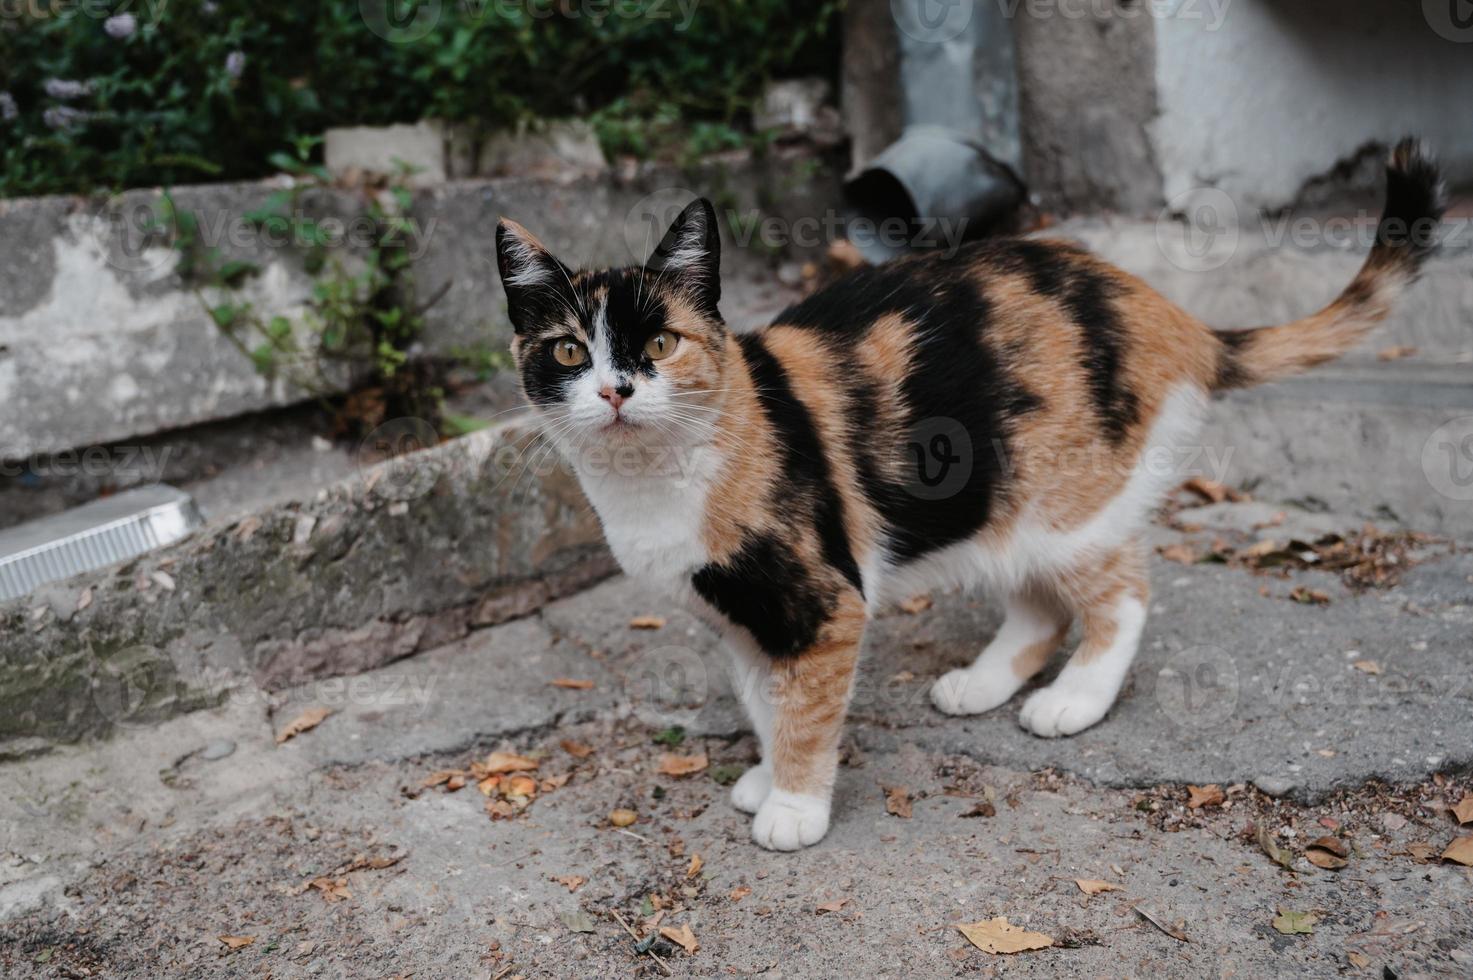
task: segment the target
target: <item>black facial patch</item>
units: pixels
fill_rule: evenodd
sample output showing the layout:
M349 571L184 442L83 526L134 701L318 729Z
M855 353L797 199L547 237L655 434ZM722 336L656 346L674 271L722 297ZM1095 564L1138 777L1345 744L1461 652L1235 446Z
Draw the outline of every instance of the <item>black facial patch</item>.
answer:
M885 315L901 314L915 326L911 367L901 387L904 433L900 445L875 444L872 425L877 409L870 379L855 371L846 387L850 445L863 492L888 525L890 555L904 563L974 535L987 522L1006 471L1010 422L1041 407L1042 401L1011 376L987 337L991 305L976 283L960 276L958 267L976 257L981 246L970 246L953 263L927 258L862 269L783 313L776 322L816 330L842 349L863 343L870 327ZM904 476L893 477L897 462Z
M565 334L549 333L545 336L525 341L526 346L522 361L522 377L523 387L528 399L535 404L548 405L559 403L566 398L566 384L575 377L591 368L591 361L585 360L581 365L565 366L554 359L551 348L555 339Z
M792 513L798 512L805 500L811 510L813 526L819 538L825 562L862 592L861 577L844 529L842 502L833 486L826 456L816 428L806 406L794 394L786 371L768 349L760 335L747 333L738 338L739 348L746 362L763 409L783 454L783 470L788 485L778 491Z
M836 596L819 588L806 567L793 557L792 550L771 536L749 534L738 551L725 562L706 565L695 573L691 583L698 594L734 623L747 629L764 652L773 657L794 657L813 645L838 601Z
M638 269L620 269L591 274L578 280L579 289L587 295L597 295L601 289L606 292L606 311L605 322L609 335L609 347L614 368L621 377L629 377L637 373L652 377L656 367L644 350L647 340L667 325L667 307L653 286L654 277Z

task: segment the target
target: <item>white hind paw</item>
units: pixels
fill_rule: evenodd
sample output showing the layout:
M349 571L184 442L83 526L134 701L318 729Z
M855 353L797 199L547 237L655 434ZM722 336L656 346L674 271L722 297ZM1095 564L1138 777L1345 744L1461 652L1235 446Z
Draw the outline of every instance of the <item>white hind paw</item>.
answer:
M731 791L731 802L734 807L744 813L755 814L769 795L772 784L772 770L765 762L747 770L734 785Z
M1033 693L1024 703L1019 716L1020 724L1035 735L1048 738L1073 735L1090 727L1105 717L1114 702L1114 695L1100 691L1061 686L1057 683Z
M975 668L953 670L937 679L930 688L931 699L936 708L945 714L960 716L980 714L1002 705L1017 691L1022 684L1012 676L999 671L978 672Z

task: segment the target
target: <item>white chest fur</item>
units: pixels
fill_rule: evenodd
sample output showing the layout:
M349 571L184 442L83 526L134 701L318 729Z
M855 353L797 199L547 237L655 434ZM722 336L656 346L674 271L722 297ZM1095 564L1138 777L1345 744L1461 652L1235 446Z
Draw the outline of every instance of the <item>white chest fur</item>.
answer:
M711 481L710 467L697 463L681 475L632 475L578 468L580 482L601 521L608 544L621 567L628 574L668 593L684 593L691 575L709 561L702 537L708 487Z

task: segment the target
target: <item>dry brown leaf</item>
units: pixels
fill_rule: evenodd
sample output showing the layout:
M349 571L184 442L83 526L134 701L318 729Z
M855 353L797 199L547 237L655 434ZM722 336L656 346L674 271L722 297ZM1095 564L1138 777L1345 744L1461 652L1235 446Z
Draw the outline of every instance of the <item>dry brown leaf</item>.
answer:
M928 594L920 594L909 598L899 603L899 608L907 614L916 615L931 608L933 604L932 597Z
M1467 866L1473 867L1473 836L1464 836L1454 840L1441 855L1441 859L1445 861L1452 861Z
M1004 916L969 924L957 924L956 928L977 948L991 954L1010 954L1047 948L1053 945L1053 939L1046 934L1035 932L1010 924Z
M699 948L699 943L689 924L684 924L678 929L668 926L662 926L659 931L661 936L681 946L689 955L694 955Z
M1332 600L1331 596L1322 590L1309 588L1300 584L1291 590L1290 597L1293 601L1305 605L1316 605L1325 606L1331 604Z
M231 950L236 950L250 945L255 942L257 937L253 936L241 936L221 935L216 938Z
M300 734L315 728L333 713L331 709L319 706L314 706L303 711L275 736L276 744L280 745Z
M89 586L83 590L78 599L76 606L76 611L80 612L85 610L91 606L94 598L94 593L93 588Z
M586 883L587 879L581 876L573 875L567 876L557 876L550 879L566 887L570 893L576 892L579 887Z
M493 820L508 819L516 815L519 811L518 807L504 799L491 798L486 800L485 809L487 813Z
M332 903L352 898L352 894L347 887L347 879L341 877L335 878L323 876L314 879L309 883L309 887L318 891L327 902Z
M1382 668L1376 661L1370 660L1357 660L1352 665L1355 669L1371 675L1378 675L1382 673Z
M659 772L665 775L674 776L687 776L705 770L709 763L707 755L703 753L687 756L666 753L661 756L659 763Z
M628 624L630 628L644 630L657 630L663 628L667 620L663 617L651 615L633 617Z
M530 777L523 775L517 775L506 781L504 785L504 792L509 796L533 797L538 791L537 782Z
M507 773L537 769L539 765L538 761L530 758L512 753L500 752L493 752L486 759L482 767L486 773Z
M688 879L692 878L699 874L705 862L699 853L693 855L690 862L687 870L685 876Z
M453 792L460 790L465 786L467 781L465 775L461 773L455 773L448 778L445 783L446 791Z
M637 815L634 811L623 808L612 810L609 816L609 821L614 827L623 828L630 826L635 823L637 819Z
M1205 786L1188 785L1189 795L1188 808L1193 809L1221 805L1226 799L1225 793L1218 784L1210 784Z
M912 817L912 799L908 789L904 787L884 787L886 798L886 809L889 814L897 817L908 818Z
M1257 834L1257 840L1262 850L1276 863L1286 869L1293 869L1293 853L1279 844L1273 833L1265 826L1261 826Z
M1416 863L1423 864L1429 863L1438 856L1437 849L1431 844L1427 842L1416 842L1408 845L1405 853L1412 858Z
M742 886L733 889L729 894L729 900L733 903L738 903L751 894L752 890L750 887Z
M425 777L421 782L421 787L426 788L431 788L442 784L448 781L451 777L459 774L459 770L438 770Z
M1123 891L1122 887L1107 881L1092 879L1076 879L1075 882L1078 888L1085 894L1091 896L1105 892L1116 891Z
M1459 824L1464 824L1473 823L1473 795L1469 795L1451 808L1451 812Z
M568 739L561 740L560 746L564 751L578 759L588 758L594 751L594 747Z
M1380 350L1377 356L1380 361L1394 361L1412 356L1418 353L1418 348L1413 346L1393 346Z
M1367 969L1371 964L1370 958L1358 952L1352 951L1347 953L1347 960L1354 966L1360 969Z
M815 909L815 914L838 913L849 902L849 898L840 898L828 902L817 905Z
M560 788L568 782L572 778L572 773L566 773L556 776L550 776L541 780L540 787L541 792L546 793Z
M565 678L556 678L548 682L549 685L564 689L577 690L588 690L593 689L595 685L592 680Z
M1199 561L1200 555L1196 549L1186 543L1177 543L1159 549L1160 555L1167 560L1186 565L1194 565Z
M1248 499L1247 496L1217 481L1212 480L1199 476L1188 479L1181 485L1181 489L1189 491L1212 503L1220 503L1226 500L1241 501Z
M1308 861L1317 867L1328 870L1340 870L1348 865L1348 849L1341 839L1331 836L1325 836L1315 840L1306 847L1305 856Z
M485 796L491 796L497 789L502 779L501 775L490 775L478 781L477 786L478 790Z

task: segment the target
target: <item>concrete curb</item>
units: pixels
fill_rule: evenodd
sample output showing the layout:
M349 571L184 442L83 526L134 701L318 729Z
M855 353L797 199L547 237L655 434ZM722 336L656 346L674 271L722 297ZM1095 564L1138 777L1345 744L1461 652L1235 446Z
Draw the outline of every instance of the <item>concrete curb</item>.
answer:
M273 506L227 524L212 525L184 542L112 569L48 586L28 597L0 606L0 758L42 751L56 743L102 736L212 704L244 684L274 690L316 678L361 672L531 611L548 601L594 583L614 571L596 519L571 474L559 466L528 464L542 457L527 426L517 422L479 432L438 447L370 467L304 500Z

